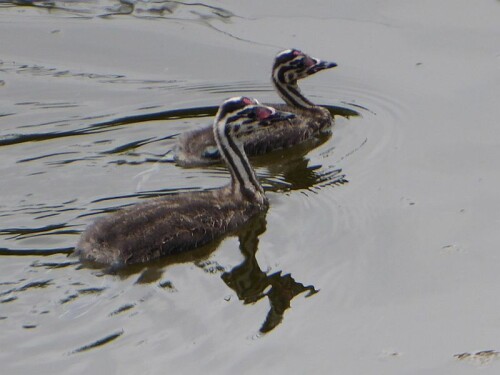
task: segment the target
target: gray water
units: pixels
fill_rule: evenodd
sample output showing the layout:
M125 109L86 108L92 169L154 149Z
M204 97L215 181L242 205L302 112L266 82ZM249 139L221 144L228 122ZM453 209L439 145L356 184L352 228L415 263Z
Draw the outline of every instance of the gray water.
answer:
M500 82L500 3L496 1L382 1L248 2L240 5L226 0L197 3L108 0L52 2L0 1L0 357L2 374L47 373L80 374L84 372L136 374L180 373L463 374L500 372L500 308L496 291L500 282L498 246L499 236ZM339 66L301 82L302 89L313 101L329 108L337 120L332 136L316 148L304 146L251 160L271 202L271 209L232 236L186 255L129 268L114 275L82 266L70 255L81 231L96 218L121 207L161 195L223 186L230 177L224 167L181 169L171 162L171 150L179 133L210 124L218 105L229 96L248 95L267 103L280 102L268 79L274 54L285 48L299 48L313 56L337 62Z

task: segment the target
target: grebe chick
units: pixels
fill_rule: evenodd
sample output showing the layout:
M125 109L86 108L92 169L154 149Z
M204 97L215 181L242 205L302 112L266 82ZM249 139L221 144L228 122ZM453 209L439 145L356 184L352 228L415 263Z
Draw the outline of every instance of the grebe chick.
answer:
M252 156L266 153L271 151L290 147L322 134L329 133L334 121L328 110L314 104L303 95L296 81L310 76L320 71L336 67L336 63L324 61L310 56L296 49L289 49L278 53L274 61L271 79L276 90L286 104L269 104L274 108L296 114L296 119L281 122L272 127L267 127L265 131L251 132L242 139L247 155ZM210 127L205 127L181 135L174 149L174 157L177 164L187 167L217 163L222 159Z
M254 99L243 97L227 99L220 107L215 118L213 128L214 135L221 154L227 165L231 176L230 184L222 188L200 192L181 193L156 199L121 210L97 220L84 231L76 247L76 253L82 260L115 266L145 262L163 256L187 251L204 245L238 228L256 214L267 209L268 201L245 154L242 144L235 138L235 134L257 130L273 123L293 118L294 114L277 111L273 108L261 105Z

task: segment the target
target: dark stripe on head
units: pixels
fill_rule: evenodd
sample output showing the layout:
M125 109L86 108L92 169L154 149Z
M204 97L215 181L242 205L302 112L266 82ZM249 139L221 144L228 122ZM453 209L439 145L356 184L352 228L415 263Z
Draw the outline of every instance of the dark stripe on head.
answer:
M221 119L231 113L236 112L240 110L249 105L258 104L256 100L245 97L239 97L237 98L229 99L222 104L219 109L218 114L218 118ZM231 117L232 121L234 121L234 117Z
M240 119L241 116L238 114L235 115L230 117L226 119L226 124L229 124Z
M274 72L273 76L273 80L275 76L277 80L281 83L285 84L287 83L285 75L288 71L294 71L295 69L294 67L290 66L284 66L286 67L282 67L276 72Z
M244 109L243 108L247 107L248 105L248 104L242 108L244 110L237 111L239 112L235 114L236 115L227 118L226 120L226 124L229 124L242 118L244 114L245 115L250 113L255 110L252 108L254 107L250 107L246 109Z
M276 56L275 61L273 67L273 71L278 66L282 64L284 64L292 60L303 53L298 50L294 49L289 49L291 50L286 50L281 52Z
M264 193L256 178L255 174L248 161L242 145L236 143L232 136L232 129L240 126L245 119L246 107L248 107L248 112L255 110L254 106L260 105L257 100L245 97L227 99L221 106L214 122L214 135L222 156L226 161L232 177L232 186L237 188L241 194L251 200L255 199L257 195ZM259 198L259 200L266 198Z

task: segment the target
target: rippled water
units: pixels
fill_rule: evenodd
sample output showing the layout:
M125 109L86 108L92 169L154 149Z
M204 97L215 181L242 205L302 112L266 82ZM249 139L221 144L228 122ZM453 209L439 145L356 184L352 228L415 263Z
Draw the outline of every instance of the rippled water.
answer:
M430 2L328 2L273 4L255 2L236 5L230 2L103 1L6 1L0 3L0 164L2 179L0 186L0 359L6 373L157 373L166 371L184 373L306 373L415 373L464 374L477 369L498 372L497 240L500 139L497 128L499 87L498 2L442 7ZM244 94L269 103L280 102L268 79L274 53L289 47L300 48L314 56L338 62L339 66L300 83L311 100L327 107L337 119L333 135L315 148L308 145L251 159L272 204L268 213L252 220L235 235L190 253L111 273L83 267L70 255L81 231L98 216L151 197L224 185L229 175L223 166L183 169L172 163L171 150L179 133L210 124L219 103L227 97Z

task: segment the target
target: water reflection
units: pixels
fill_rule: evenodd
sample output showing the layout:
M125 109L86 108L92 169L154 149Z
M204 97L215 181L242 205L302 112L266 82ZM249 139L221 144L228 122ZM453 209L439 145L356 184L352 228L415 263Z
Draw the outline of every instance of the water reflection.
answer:
M321 165L310 165L310 160L307 154L312 150L325 142L329 139L328 135L321 138L313 139L289 149L273 152L269 154L252 159L252 164L256 167L262 167L264 177L262 183L266 191L281 192L285 192L297 190L312 191L328 186L340 185L347 182L345 174L343 174L341 169L330 166L325 168Z
M126 279L132 276L139 274L136 280L136 284L147 284L158 283L162 288L176 291L175 287L171 281L162 281L163 274L169 265L183 263L193 263L205 272L212 274L219 274L226 285L233 290L241 301L246 305L255 303L266 297L269 301L269 310L260 328L261 333L270 332L283 321L285 311L291 307L291 300L300 294L307 292L306 297L311 296L319 291L312 285L305 285L295 280L290 274L283 271L279 271L269 274L261 269L256 258L256 254L258 250L259 236L266 231L266 212L253 219L238 231L239 249L244 258L240 264L228 270L222 265L209 259L210 255L218 248L220 241L200 248L193 251L165 258L143 265L134 265L121 269L107 269L102 272L115 274L122 279ZM127 305L126 310L134 307Z
M265 320L260 328L260 332L265 333L271 331L282 322L285 311L290 308L290 302L296 296L307 291L306 298L318 292L312 285L305 286L301 283L294 280L290 274L283 274L282 270L269 275L261 269L256 258L256 254L258 249L259 237L266 229L266 218L264 213L256 218L241 230L239 234L240 250L244 257L244 261L239 265L224 273L220 276L227 286L234 290L240 300L247 304L251 304L256 302L265 297L269 299L270 308Z
M131 16L145 18L164 18L188 20L202 20L204 21L214 19L225 21L229 20L236 15L231 12L223 8L201 3L186 3L177 1L159 0L154 1L144 0L104 0L100 1L76 0L69 1L49 0L5 0L0 3L0 7L8 8L11 7L24 7L29 8L44 9L51 13L56 12L84 18L96 17L107 18L115 16Z
M32 132L25 134L20 134L6 135L0 138L0 146L6 146L15 145L28 142L52 140L58 138L71 137L87 135L106 132L115 127L159 120L165 121L212 116L216 113L217 107L198 107L196 108L179 109L121 117L106 121L91 124L87 126L72 130L37 133ZM104 151L103 154L111 154L121 152L153 142L151 139L139 140L136 145L126 144L111 150ZM39 157L21 160L17 162L24 162L36 160L45 157L49 155L43 155ZM171 136L155 139L156 142L173 137Z
M154 164L154 166L137 174L143 180L147 180L151 175L168 169L157 167L161 164L174 162L169 157L170 150L165 141L172 147L176 134L162 134L165 121L176 121L188 119L212 118L218 108L214 106L206 106L130 115L97 122L72 130L40 133L16 134L0 139L0 146L16 145L59 138L80 136L108 132L118 128L140 124L149 131L143 138L134 141L118 139L110 145L99 138L93 144L99 143L99 147L94 146L91 154L76 150L55 152L49 147L45 153L34 156L23 155L15 163L28 167L26 173L45 173L44 166L66 165L74 162L94 160L97 165L115 164L135 166ZM149 190L142 189L139 183L137 193L107 196L90 201L87 208L76 198L61 202L33 203L21 203L16 207L0 207L0 216L6 220L12 217L23 215L26 221L44 220L42 225L8 227L0 228L0 238L13 245L0 248L0 255L49 255L59 253L68 253L68 246L74 243L75 236L81 231L80 223L69 224L86 216L92 216L112 212L143 199L189 191L203 190L203 185L195 186ZM326 166L310 164L309 151L329 140L328 136L317 138L292 148L278 151L252 158L252 164L257 170L260 180L266 191L285 192L300 190L313 192L325 187L346 183L346 177L341 170L330 164ZM64 246L45 249L39 248L14 249L14 242L33 239L35 237L58 238ZM227 168L222 165L214 165L192 173L194 175L201 174L223 180L222 184L227 182ZM332 115L352 116L358 113L348 108L329 106ZM152 124L150 130L146 124Z
M91 152L69 146L60 150L52 147L38 148L37 154L22 153L16 160L17 168L26 168L26 175L46 172L48 167L56 165L64 166L75 161L92 160L92 164L103 167L114 164L123 164L132 168L142 165L168 163L168 149L173 143L179 129L169 129L165 122L177 122L189 119L206 121L206 127L217 110L216 106L207 106L160 111L149 108L142 108L132 115L95 116L69 122L70 129L44 129L36 132L32 127L26 134L9 134L0 138L0 146L23 146L54 140L63 142L67 138L93 137L88 143L92 145ZM52 197L43 203L30 201L29 196L14 207L0 207L0 215L5 223L0 230L0 239L8 245L0 249L0 255L14 260L21 256L37 258L29 266L33 275L46 271L53 274L69 269L68 274L74 275L73 268L82 268L77 259L63 256L72 252L72 245L83 228L81 218L90 215L107 214L141 200L191 190L201 190L205 185L202 181L197 187L194 182L188 187L147 190L138 187L139 192L130 194L117 193L99 198L93 196L87 200L70 196L55 203ZM218 248L220 241L188 253L117 271L111 270L120 279L135 278L135 284L155 284L167 291L177 291L171 280L164 279L164 271L169 265L183 263L194 264L205 272L220 276L225 286L230 288L244 305L268 301L269 309L266 315L259 318L260 333L270 332L281 323L292 299L301 294L310 296L318 292L314 286L301 283L285 270L270 273L261 269L256 258L260 235L266 231L266 215L261 215L250 222L237 233L242 260L237 266L230 268L211 260L212 253ZM311 164L309 152L330 139L325 136L286 150L281 150L257 157L251 160L266 191L278 192L301 191L306 193L347 182L344 173L336 167ZM26 293L49 287L52 292L63 291L63 295L56 298L70 316L79 316L93 301L88 296L104 293L100 288L84 288L95 281L87 280L82 283L60 283L57 278L37 280L32 278L19 280L2 292L0 302L15 309L19 295L27 299ZM221 184L227 183L227 170L222 164L203 169L181 172L220 179ZM81 347L73 352L84 351L109 343L121 335L113 332L108 336ZM106 313L115 316L133 309L140 301L121 305ZM176 166L163 164L162 168L141 169L140 174L169 173L169 167L178 171ZM347 108L330 106L331 115L356 116L357 112ZM130 126L140 126L141 134L132 140L124 135ZM107 273L100 269L81 277L103 276ZM14 216L16 225L9 224ZM44 307L43 314L52 309ZM30 321L25 326L33 328ZM37 106L41 103L30 103Z
M96 348L100 347L109 343L115 340L121 336L124 332L123 329L122 331L111 334L104 337L89 344L87 344L76 349L69 353L70 354L75 354L90 350Z

